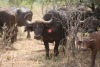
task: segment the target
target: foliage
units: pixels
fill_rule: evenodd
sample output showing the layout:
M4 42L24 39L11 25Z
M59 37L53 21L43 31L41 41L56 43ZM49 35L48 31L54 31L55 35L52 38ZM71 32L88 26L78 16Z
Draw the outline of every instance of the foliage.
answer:
M78 5L83 4L89 6L91 6L91 3L94 3L96 7L97 6L100 6L100 0L0 0L0 6L4 5L8 5L13 6L11 5L18 6L24 6L29 5L32 9L35 2L36 3L37 3L43 6L43 5L46 6L49 4L54 5L59 4L60 5L64 4L62 5L67 5L72 4L70 5L74 4L72 5Z
M8 2L9 4L19 6L21 4L23 0L9 0Z
M81 0L82 2L88 5L92 5L90 4L93 3L98 6L100 6L100 0Z

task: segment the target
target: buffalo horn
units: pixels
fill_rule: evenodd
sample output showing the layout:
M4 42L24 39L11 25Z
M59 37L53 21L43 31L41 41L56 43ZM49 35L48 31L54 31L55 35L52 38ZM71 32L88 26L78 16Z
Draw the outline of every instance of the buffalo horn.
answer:
M45 23L50 23L54 20L51 18L50 20L46 21L43 22Z
M25 18L29 15L31 15L31 13L29 13L25 15L24 18Z
M26 20L26 24L31 24L32 22L28 20Z
M84 23L84 21L80 21L80 23Z

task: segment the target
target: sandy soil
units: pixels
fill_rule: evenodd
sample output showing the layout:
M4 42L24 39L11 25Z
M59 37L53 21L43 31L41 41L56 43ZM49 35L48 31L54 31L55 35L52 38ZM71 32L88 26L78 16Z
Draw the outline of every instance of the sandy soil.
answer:
M19 32L20 35L18 35L17 43L16 41L13 45L14 49L3 51L3 53L2 53L0 58L2 59L0 59L1 65L0 67L39 67L45 65L43 63L38 61L39 60L33 60L38 58L37 57L37 56L45 54L45 51L44 46L42 41L38 41L33 38L33 34L34 34L32 31L31 36L32 36L31 39L26 39L26 33L25 33L22 31ZM53 46L51 44L50 48L52 49ZM23 30L23 27L22 28Z

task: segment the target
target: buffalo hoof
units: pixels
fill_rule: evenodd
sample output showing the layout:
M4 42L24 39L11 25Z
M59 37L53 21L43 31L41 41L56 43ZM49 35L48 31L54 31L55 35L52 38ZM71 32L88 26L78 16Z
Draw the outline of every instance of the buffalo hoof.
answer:
M54 61L56 62L58 58L59 57L54 57Z
M66 50L64 48L63 50L63 54L65 55L66 54Z
M95 67L95 64L91 64L90 67Z
M50 60L50 57L46 57L46 60Z
M27 36L27 38L31 38L31 36Z

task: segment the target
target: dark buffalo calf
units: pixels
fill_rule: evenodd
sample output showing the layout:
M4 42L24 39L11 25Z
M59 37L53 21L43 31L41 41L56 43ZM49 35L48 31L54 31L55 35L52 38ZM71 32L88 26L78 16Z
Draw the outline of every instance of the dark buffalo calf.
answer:
M97 55L98 50L100 50L100 31L95 32L91 33L89 37L88 38L84 38L83 41L78 41L77 44L82 46L82 49L85 50L89 48L90 48L92 53L91 60L91 66L89 67L94 67L95 63L96 53Z

